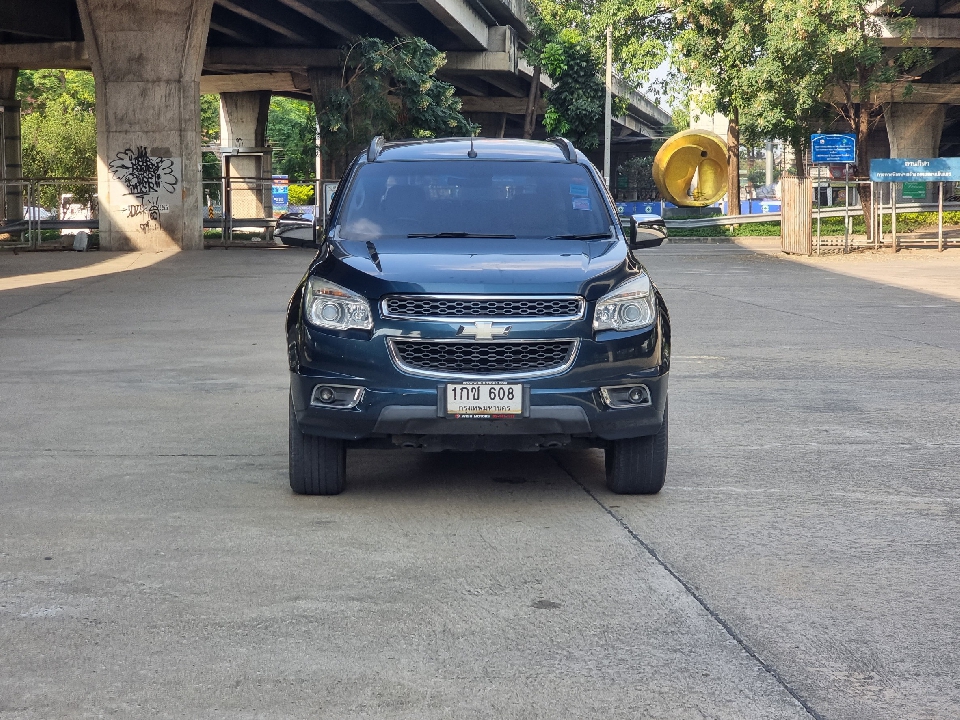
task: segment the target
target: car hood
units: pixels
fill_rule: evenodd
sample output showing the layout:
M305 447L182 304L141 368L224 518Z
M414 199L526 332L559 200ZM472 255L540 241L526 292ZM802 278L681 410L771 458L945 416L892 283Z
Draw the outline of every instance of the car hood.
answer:
M326 252L320 251L315 273L373 298L392 292L430 293L565 294L580 294L590 299L596 299L637 268L623 240L542 240L471 238L414 238L365 242L336 238Z

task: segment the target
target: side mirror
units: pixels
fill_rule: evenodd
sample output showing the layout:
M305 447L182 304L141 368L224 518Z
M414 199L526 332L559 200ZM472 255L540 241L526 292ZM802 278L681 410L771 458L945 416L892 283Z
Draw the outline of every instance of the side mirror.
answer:
M667 232L663 218L657 215L647 214L636 214L621 217L621 223L630 249L633 250L660 246L667 237Z

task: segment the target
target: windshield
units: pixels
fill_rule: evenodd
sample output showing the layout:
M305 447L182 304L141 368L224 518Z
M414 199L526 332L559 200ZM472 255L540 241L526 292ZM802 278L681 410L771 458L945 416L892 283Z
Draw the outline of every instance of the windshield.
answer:
M611 235L611 219L588 170L579 164L511 161L452 160L372 163L361 166L350 187L339 217L340 236L346 239L368 241L382 238L435 237L503 237L546 238L578 236L602 237Z

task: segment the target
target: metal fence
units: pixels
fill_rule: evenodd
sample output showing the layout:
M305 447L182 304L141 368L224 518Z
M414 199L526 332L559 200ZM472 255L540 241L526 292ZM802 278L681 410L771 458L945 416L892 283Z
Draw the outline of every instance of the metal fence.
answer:
M62 246L64 235L75 235L78 231L96 232L99 228L99 214L96 199L97 180L90 178L38 178L18 181L0 180L0 188L6 198L11 187L22 199L21 217L6 217L0 225L0 248L11 248L40 249L45 245ZM55 197L57 202L48 202ZM46 206L41 205L41 199Z

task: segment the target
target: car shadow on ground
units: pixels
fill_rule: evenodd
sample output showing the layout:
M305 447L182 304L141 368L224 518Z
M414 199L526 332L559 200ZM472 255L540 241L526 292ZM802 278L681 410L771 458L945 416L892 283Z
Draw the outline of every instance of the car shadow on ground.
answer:
M521 489L528 493L552 495L557 488L567 492L572 489L581 490L565 469L554 457L553 452L427 452L407 448L403 450L348 450L346 494L389 497L396 496L433 495L438 493L470 496L478 493L509 494ZM597 450L569 450L563 455L576 458L578 468L590 468L597 477L603 478L603 454Z

